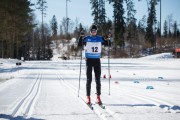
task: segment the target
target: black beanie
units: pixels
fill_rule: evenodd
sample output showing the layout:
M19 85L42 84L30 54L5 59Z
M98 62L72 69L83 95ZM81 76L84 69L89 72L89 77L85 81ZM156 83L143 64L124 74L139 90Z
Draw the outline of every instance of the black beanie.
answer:
M94 30L98 30L97 26L94 24L90 27L90 31Z

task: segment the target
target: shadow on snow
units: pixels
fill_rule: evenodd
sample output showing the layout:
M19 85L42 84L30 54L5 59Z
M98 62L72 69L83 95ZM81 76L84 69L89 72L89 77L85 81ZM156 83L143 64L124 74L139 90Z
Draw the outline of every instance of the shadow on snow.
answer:
M11 120L44 120L44 119L30 118L25 118L22 116L12 117L14 116L4 114L0 114L0 118Z
M107 106L122 106L135 107L139 107L143 106L150 107L156 106L158 105L152 104L104 104ZM160 105L157 107L163 108L161 109L167 108L173 110L180 110L180 106L174 105L175 106L164 105Z

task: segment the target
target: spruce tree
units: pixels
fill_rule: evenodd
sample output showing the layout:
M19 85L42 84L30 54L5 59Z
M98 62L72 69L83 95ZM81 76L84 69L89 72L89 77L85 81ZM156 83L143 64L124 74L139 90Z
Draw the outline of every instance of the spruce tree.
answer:
M177 21L175 21L173 25L173 37L176 38L177 36L177 27L178 29Z
M38 0L37 3L38 7L37 10L38 8L41 12L42 21L41 25L42 25L41 31L42 31L41 35L42 37L41 38L43 42L42 41L43 54L45 59L45 50L46 42L44 36L44 16L47 14L45 12L47 8L47 7L46 3L47 4L46 0Z
M165 20L163 28L164 28L164 30L163 34L166 39L168 35L168 30L167 21Z
M160 38L161 36L160 27L159 23L156 31L156 37Z
M52 36L55 37L57 36L57 30L58 28L57 23L58 25L56 18L56 16L54 14L53 17L51 21L51 24Z
M101 34L105 33L103 32L106 31L106 16L105 5L105 1L103 0L99 0L99 21L98 19L99 23L98 24L100 29L98 30L102 33Z
M113 15L114 19L114 38L115 44L117 47L117 45L121 47L121 48L125 46L124 38L125 26L124 18L123 14L124 15L123 0L108 0L110 4L111 3L113 4L114 12L113 10L114 17Z
M91 10L92 8L92 16L94 16L94 20L93 18L94 24L96 24L96 26L99 22L99 4L98 0L90 0L90 2L92 5Z
M23 43L24 44L25 44L23 41L26 37L28 33L32 28L33 27L32 18L32 9L29 7L32 5L29 0L18 0L14 1L10 0L1 0L0 3L0 37L2 41L1 44L0 42L2 48L1 51L1 57L18 58L19 56L19 50Z
M105 1L103 0L99 0L99 23L101 24L105 24L106 22L106 16L105 5Z
M150 43L150 47L155 47L155 38L156 40L154 33L155 33L154 28L155 25L157 21L156 20L156 12L155 5L157 5L157 4L156 0L151 0L150 3L150 8L148 17L147 21L147 25L145 38L148 44L149 43Z
M92 8L92 16L94 16L94 20L93 18L94 24L95 24L97 25L99 29L98 30L99 33L104 34L105 31L107 30L106 25L106 17L105 4L105 0L90 0L90 2L92 5L91 10Z
M135 43L136 38L135 38L137 34L136 33L136 17L135 19L136 10L134 9L134 5L133 0L126 0L127 8L127 24L126 22L127 29L126 27L127 35L127 40L129 40L130 46L130 56L132 53L133 50L134 52L133 47Z
M146 25L147 19L146 21L146 16L144 15L142 19L139 20L138 27L138 32L145 34L143 33L145 33Z

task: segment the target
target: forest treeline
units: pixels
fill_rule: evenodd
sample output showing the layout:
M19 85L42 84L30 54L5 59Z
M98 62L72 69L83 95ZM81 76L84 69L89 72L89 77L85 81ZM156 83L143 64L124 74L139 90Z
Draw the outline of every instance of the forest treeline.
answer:
M168 15L166 21L157 20L156 9L160 9L156 6L161 3L161 0L146 0L147 4L147 15L145 15L140 19L135 18L137 11L134 6L134 0L90 0L89 2L91 6L93 21L98 27L98 34L102 35L106 38L108 34L112 34L112 42L113 42L111 54L112 57L138 57L142 55L158 53L165 52L173 52L178 45L180 37L180 32L178 28L178 23L173 19L173 15ZM46 0L39 0L35 3L33 3L29 0L0 0L0 47L1 45L0 54L0 58L19 58L23 57L27 60L35 59L38 60L49 60L53 55L50 46L52 40L61 40L64 42L73 38L77 38L82 30L85 34L89 33L87 25L82 25L78 19L74 20L64 17L61 21L57 21L56 15L52 15L51 23L45 23L44 21L48 4ZM106 9L105 4L111 4L113 8L113 17L112 19L108 18L112 16L106 16ZM42 20L37 22L32 5L37 7L35 8L42 12ZM76 47L72 46L68 52L78 51ZM138 1L142 3L142 0Z

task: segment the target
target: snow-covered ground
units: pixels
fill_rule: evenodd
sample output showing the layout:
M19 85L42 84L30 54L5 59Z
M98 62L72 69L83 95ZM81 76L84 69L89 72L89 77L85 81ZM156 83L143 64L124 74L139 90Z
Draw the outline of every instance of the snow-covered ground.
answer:
M16 65L16 63L22 63L22 61L10 59L1 59L0 57L0 82L2 82L6 80L8 80L13 78L18 74L16 73L19 69L19 65Z
M86 83L85 66L85 62L83 59L82 68L82 74L80 84L79 98L78 96L79 76L79 66L80 60L70 60L64 61L60 59L55 55L52 61L30 61L22 62L22 65L17 67L15 63L17 62L16 60L4 59L0 59L0 120L75 120L136 120L179 120L180 116L180 59L172 58L171 54L167 53L164 54L156 55L149 57L134 59L110 59L111 71L110 94L109 95L108 64L108 59L101 59L102 67L102 101L106 107L104 110L95 104L93 104L94 110L92 110L86 105L84 101L86 97L85 93L86 93L85 87ZM95 81L93 81L91 95L92 99L92 103L94 103L96 98ZM103 78L105 74L107 78Z

